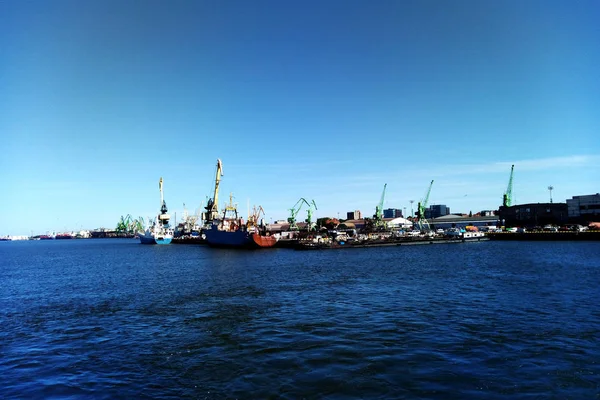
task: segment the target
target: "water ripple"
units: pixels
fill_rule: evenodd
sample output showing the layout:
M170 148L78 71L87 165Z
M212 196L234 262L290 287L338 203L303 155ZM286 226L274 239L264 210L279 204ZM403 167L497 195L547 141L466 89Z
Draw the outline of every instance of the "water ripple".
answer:
M599 309L600 267L597 263L598 243L485 243L439 247L363 249L349 252L296 252L284 250L240 252L194 246L142 246L130 240L103 240L14 243L0 246L0 259L6 260L0 269L0 384L4 398L189 398L212 399L259 398L306 399L403 398L434 399L597 398L600 392Z

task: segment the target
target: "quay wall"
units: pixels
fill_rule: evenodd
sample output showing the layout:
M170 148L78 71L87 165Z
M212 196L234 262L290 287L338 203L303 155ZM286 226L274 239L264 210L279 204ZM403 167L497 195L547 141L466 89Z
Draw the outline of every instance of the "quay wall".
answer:
M596 241L600 240L600 231L569 232L568 231L562 232L561 231L555 232L546 232L537 231L533 232L516 233L508 232L500 232L488 233L487 236L492 240L508 240L531 241L573 241L588 240Z

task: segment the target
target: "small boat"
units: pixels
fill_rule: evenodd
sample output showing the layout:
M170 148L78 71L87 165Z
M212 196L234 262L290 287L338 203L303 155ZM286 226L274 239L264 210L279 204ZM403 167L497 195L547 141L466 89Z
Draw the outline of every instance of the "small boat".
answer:
M142 244L156 244L163 245L170 244L174 235L174 230L169 225L170 218L166 204L163 198L163 181L161 176L159 183L159 186L161 198L161 205L160 212L156 217L151 225L146 228L144 232L138 232L137 236L138 236Z

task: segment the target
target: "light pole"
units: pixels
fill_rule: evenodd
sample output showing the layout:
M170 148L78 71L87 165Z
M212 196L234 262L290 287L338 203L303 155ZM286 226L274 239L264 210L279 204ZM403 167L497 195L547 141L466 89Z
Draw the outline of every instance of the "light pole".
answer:
M551 185L547 187L549 188L548 189L550 193L550 203L554 202L552 200L552 190L554 189L552 185Z
M411 219L413 216L413 206L412 206L414 202L414 200L409 200L409 201L411 205Z
M406 207L403 207L404 212L403 213L403 218L406 218Z

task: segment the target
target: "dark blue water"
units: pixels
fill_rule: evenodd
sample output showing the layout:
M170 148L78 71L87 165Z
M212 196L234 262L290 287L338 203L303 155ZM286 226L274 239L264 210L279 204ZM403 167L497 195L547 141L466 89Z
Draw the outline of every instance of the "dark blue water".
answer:
M66 241L0 242L0 396L4 398L90 398L309 399L388 399L392 398L473 399L589 399L600 398L600 242L493 242L301 252L292 250L233 251L189 245L145 246L128 239L92 239Z

